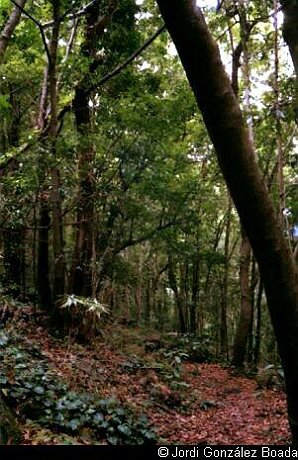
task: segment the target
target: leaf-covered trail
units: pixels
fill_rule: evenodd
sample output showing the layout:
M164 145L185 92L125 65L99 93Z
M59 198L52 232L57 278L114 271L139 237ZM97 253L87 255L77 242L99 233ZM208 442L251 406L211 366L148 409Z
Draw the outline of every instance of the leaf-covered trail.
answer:
M287 444L289 440L289 432L287 420L285 396L281 391L269 390L259 390L255 380L239 376L234 376L226 369L217 364L205 364L183 363L181 373L181 379L185 384L184 389L173 391L159 374L156 356L144 353L142 344L127 345L128 337L121 338L122 342L104 339L91 347L67 343L53 339L42 327L27 332L28 342L33 342L42 348L59 376L68 382L72 388L88 391L101 397L117 396L123 403L132 405L138 412L145 412L151 422L165 443L172 444L196 444L204 442L211 444L256 444ZM147 366L134 366L139 358L147 359Z
M258 390L255 381L242 377L233 377L229 372L218 365L208 364L185 364L186 381L190 384L190 391L197 395L197 401L192 406L192 413L186 416L177 413L167 414L166 423L161 421L157 415L151 419L160 426L160 433L171 443L178 442L182 444L195 444L203 442L218 444L244 444L248 445L267 444L286 444L289 438L289 434L286 413L285 397L282 393L271 390ZM198 375L193 376L196 371Z

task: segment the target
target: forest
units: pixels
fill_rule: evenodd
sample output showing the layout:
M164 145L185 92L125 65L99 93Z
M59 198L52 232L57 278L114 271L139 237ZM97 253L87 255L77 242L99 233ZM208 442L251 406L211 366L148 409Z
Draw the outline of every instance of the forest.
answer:
M298 0L0 0L0 445L38 445L66 444L83 445L187 444L194 445L298 445L298 172Z

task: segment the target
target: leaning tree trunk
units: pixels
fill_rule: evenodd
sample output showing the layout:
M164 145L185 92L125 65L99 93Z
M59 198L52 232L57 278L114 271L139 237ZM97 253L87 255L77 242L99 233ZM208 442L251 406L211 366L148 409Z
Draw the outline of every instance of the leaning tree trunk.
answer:
M295 70L296 76L296 95L295 108L296 122L298 119L298 4L297 0L281 0L282 9L284 14L283 35L284 39L288 46L291 55Z
M206 126L215 149L220 166L244 228L248 236L260 269L285 374L289 420L294 442L298 444L298 399L296 393L298 386L298 289L296 266L277 221L273 204L262 178L260 170L255 160L254 151L237 99L234 93L220 57L219 49L206 24L204 17L195 0L157 0L160 10L178 51L181 60L203 116Z

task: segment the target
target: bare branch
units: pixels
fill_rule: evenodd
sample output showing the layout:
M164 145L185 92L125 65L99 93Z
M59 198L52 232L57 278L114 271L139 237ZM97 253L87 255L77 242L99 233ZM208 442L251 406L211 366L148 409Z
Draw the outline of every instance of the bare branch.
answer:
M79 20L78 18L74 18L73 21L73 26L72 26L70 35L69 40L67 44L65 56L63 60L64 64L67 61L73 46L73 45L77 31L79 22Z
M70 12L73 10L69 9L59 18L59 21L61 22L65 19L69 20L81 17L85 15L89 7L94 3L98 1L99 0L93 0L86 5L86 6L75 12ZM54 21L52 20L42 24L43 29L46 29L51 27L54 25Z
M42 24L19 4L14 0L10 0L15 6L21 10L21 12L31 20L33 21L35 25L39 28L42 39L47 56L49 64L51 63L51 59L49 49L48 47L46 38L44 33Z

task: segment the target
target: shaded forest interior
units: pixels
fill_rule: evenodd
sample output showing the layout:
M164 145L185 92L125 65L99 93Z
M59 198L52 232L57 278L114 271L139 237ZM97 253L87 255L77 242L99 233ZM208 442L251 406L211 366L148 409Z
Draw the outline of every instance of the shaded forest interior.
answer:
M47 1L0 0L0 444L142 444L146 443L277 444L298 443L298 402L296 395L298 372L297 263L298 257L297 127L298 1L224 0L220 2L182 0L173 2L145 0L55 0Z

